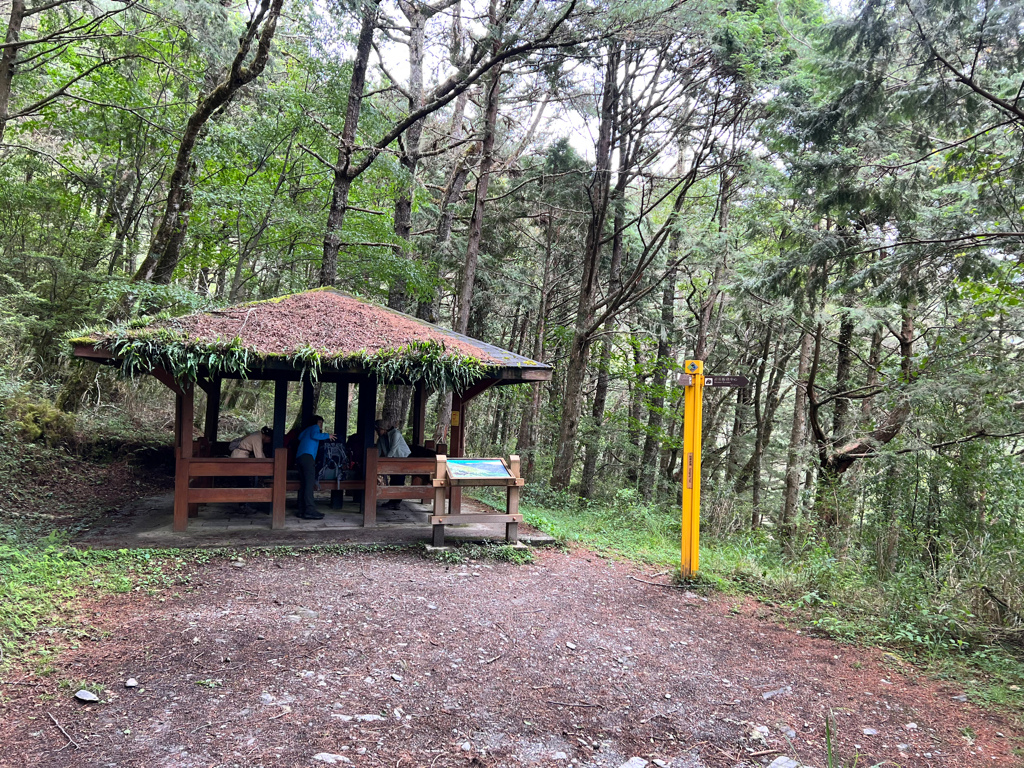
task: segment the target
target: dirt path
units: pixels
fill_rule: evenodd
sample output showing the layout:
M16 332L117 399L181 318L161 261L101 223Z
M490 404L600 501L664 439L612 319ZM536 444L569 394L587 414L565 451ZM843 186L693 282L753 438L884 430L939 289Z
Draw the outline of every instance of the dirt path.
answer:
M0 688L0 766L318 766L328 759L357 766L613 766L636 756L679 768L757 766L794 753L813 767L824 765L824 715L832 711L839 755L866 767L887 759L900 766L1017 766L1012 747L1024 745L1008 723L953 698L958 693L920 678L880 651L855 649L799 634L756 616L757 606L717 595L710 599L637 581L651 578L630 565L607 561L584 551L568 554L549 551L530 567L488 562L446 566L409 553L266 557L237 566L220 559L196 568L189 591L161 600L137 593L100 599L82 606L82 624L97 627L92 638L58 656L49 677L9 677ZM103 704L81 705L62 680L104 685ZM123 687L129 676L138 679L139 688Z

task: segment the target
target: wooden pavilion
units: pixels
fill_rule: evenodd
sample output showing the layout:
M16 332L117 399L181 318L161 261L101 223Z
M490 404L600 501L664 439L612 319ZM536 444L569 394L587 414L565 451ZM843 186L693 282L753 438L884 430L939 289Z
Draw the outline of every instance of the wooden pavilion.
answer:
M375 526L378 499L420 499L434 494L421 486L378 486L377 475L430 475L436 464L434 458L379 459L374 428L378 387L385 383L414 386L411 446L433 447L440 453L459 458L465 455L465 415L468 402L491 387L551 380L551 367L410 316L331 289L322 289L124 328L110 328L71 340L74 357L121 368L127 375L152 374L175 394L175 474L174 531L185 531L199 504L226 502L271 502L273 529L284 527L288 461L285 440L289 382L302 382L301 422L307 425L314 411L314 381L337 384L333 433L346 436L350 428L349 386L357 386L358 398L355 431L363 436L363 478L332 484L332 498L338 502L345 491L360 491L363 526ZM230 378L274 381L273 458L232 459L216 456L222 382ZM425 413L430 392L444 388L453 392L450 445L425 446ZM207 394L203 437L194 439L196 385ZM214 478L263 477L262 487L214 487ZM461 487L449 488L449 513L460 512Z

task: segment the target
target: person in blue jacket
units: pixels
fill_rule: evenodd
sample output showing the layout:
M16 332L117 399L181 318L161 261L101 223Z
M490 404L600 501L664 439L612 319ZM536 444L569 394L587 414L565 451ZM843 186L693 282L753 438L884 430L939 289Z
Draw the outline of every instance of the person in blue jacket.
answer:
M312 424L300 432L298 436L298 445L296 455L296 465L299 471L299 479L300 483L298 499L299 510L298 517L305 519L323 519L325 515L317 510L314 498L315 472L315 460L319 441L328 440L334 441L336 436L322 431L323 419L319 414L312 417Z

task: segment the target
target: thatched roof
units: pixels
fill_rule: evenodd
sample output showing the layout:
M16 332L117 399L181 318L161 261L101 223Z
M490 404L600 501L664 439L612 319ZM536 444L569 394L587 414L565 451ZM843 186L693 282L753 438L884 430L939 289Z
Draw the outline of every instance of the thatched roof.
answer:
M433 386L465 383L464 379L549 380L551 367L516 354L382 306L330 289L321 289L174 318L154 320L134 327L106 329L70 340L78 357L113 361L131 372L163 367L180 379L222 373L257 377L266 370L300 369L316 375L328 370L373 371L386 380L426 380Z

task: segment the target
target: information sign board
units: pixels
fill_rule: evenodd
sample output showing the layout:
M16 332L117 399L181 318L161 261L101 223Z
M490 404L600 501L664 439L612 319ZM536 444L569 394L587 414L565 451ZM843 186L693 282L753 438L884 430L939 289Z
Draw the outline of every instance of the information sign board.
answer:
M717 375L705 377L705 386L712 387L735 388L745 388L749 386L749 381L745 376L737 375Z
M503 462L499 459L473 459L447 458L447 465L448 476L453 479L462 480L480 480L509 479L513 477Z

